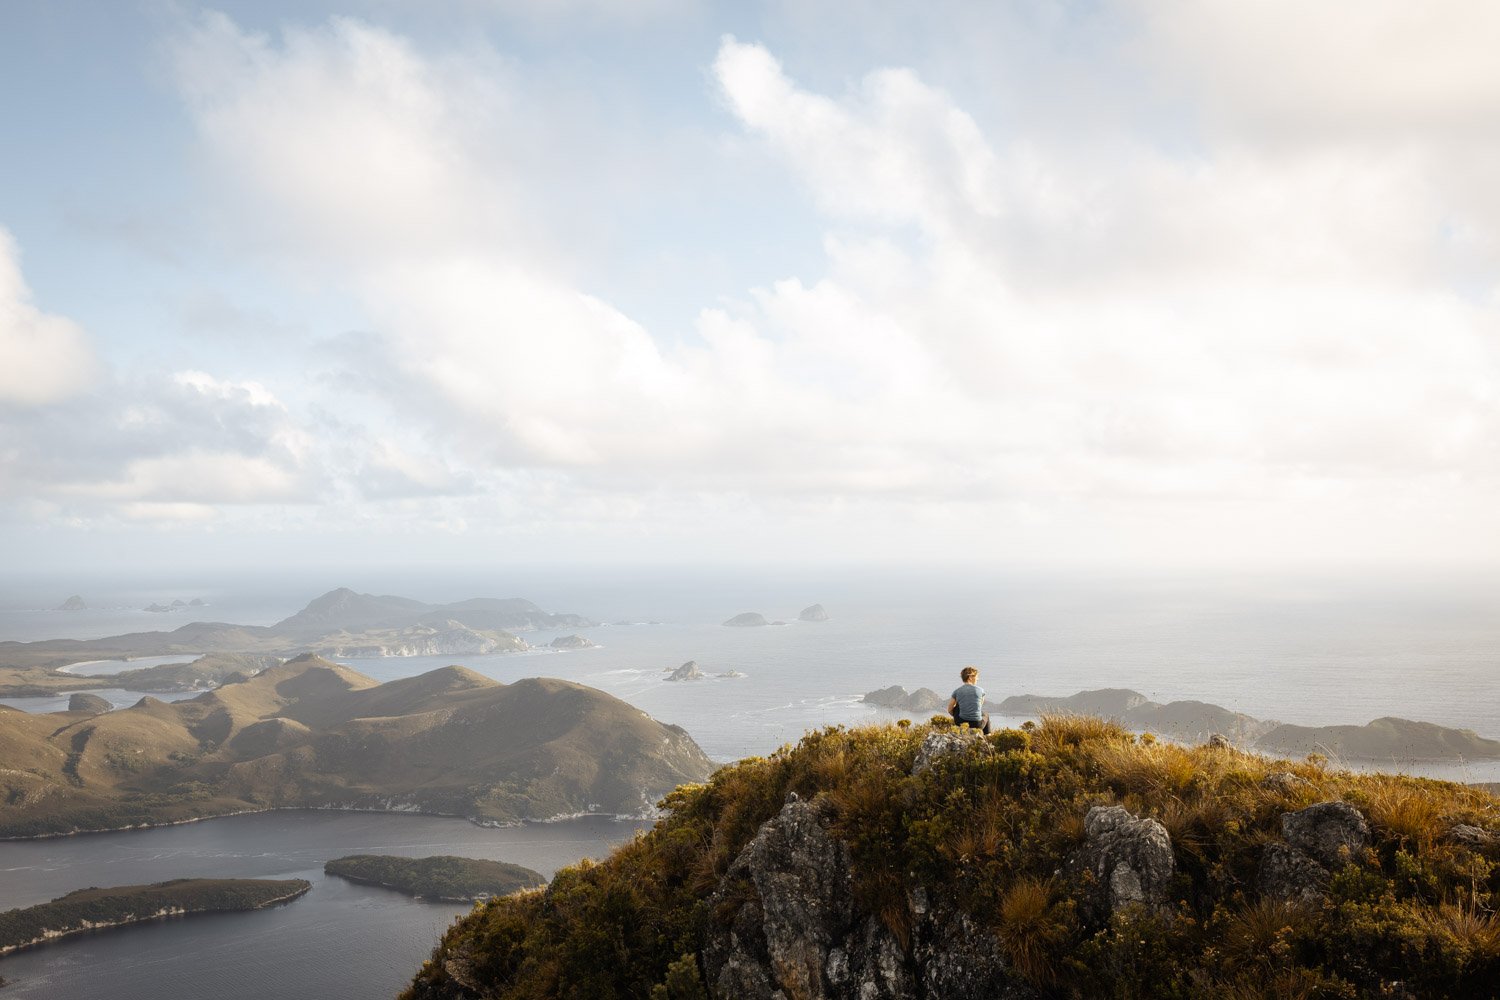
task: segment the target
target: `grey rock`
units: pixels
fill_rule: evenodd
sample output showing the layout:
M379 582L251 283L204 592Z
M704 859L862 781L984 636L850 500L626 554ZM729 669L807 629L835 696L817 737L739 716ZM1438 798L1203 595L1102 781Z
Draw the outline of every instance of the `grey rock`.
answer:
M1225 736L1218 733L1212 733L1207 742L1207 746L1212 749L1232 749L1232 742Z
M112 703L97 695L81 692L72 694L69 699L67 711L72 712L86 712L94 714L99 714L111 711L113 707Z
M697 662L690 660L675 668L665 680L673 682L703 680L706 676L701 670Z
M724 626L739 627L762 627L770 624L761 613L746 612L737 615L723 622Z
M1129 906L1143 906L1151 910L1165 907L1167 886L1175 871L1175 860L1169 835L1157 820L1137 817L1121 806L1094 806L1085 817L1086 842L1071 855L1065 865L1064 871L1081 886L1080 912L1093 923L1104 923L1116 911Z
M1448 831L1447 838L1453 842L1474 847L1484 847L1500 842L1500 834L1480 827L1468 824L1457 824Z
M827 612L821 604L815 604L802 610L799 615L799 620L806 622L821 622L828 621L830 617Z
M1287 902L1317 902L1325 896L1329 873L1308 855L1285 843L1270 843L1263 850L1258 875L1258 888L1264 897Z
M909 895L909 950L879 917L855 912L849 852L828 829L832 810L825 798L803 801L790 796L780 812L763 826L731 865L710 903L710 913L738 905L732 919L710 924L702 953L707 991L716 1000L905 1000L922 996L941 996L958 1000L1035 1000L1037 994L1011 971L994 936L981 930L966 916L930 903L920 888Z
M1275 790L1283 794L1290 795L1304 789L1309 789L1314 786L1311 782L1291 772L1273 772L1261 780L1262 786Z
M732 864L724 880L729 886L748 881L754 896L740 907L727 933L712 933L702 952L708 985L715 996L726 998L766 998L792 996L815 1000L836 995L826 975L832 951L853 925L852 879L847 848L825 829L831 809L826 802L789 801L776 816L764 824ZM833 962L833 969L847 983L855 976L846 947L843 958ZM710 901L713 909L725 902L724 888Z
M1302 851L1329 870L1339 868L1353 860L1357 860L1369 841L1369 826L1359 811L1347 803L1331 801L1316 804L1296 812L1282 815L1282 833L1288 843Z
M965 728L944 728L928 733L918 750L911 772L914 776L925 771L941 758L957 752L973 752L982 753L993 752L993 746L976 730Z
M919 926L913 952L923 992L906 994L910 996L942 997L946 1000L1032 1000L1040 995L1012 970L1000 949L993 933L977 926L968 915L942 909L936 918Z

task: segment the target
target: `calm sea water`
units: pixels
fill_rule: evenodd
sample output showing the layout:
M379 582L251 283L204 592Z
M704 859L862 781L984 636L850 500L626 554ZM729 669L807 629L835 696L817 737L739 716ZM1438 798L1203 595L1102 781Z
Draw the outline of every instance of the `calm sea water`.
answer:
M1494 580L1426 579L1338 581L1225 579L953 579L943 576L713 579L655 575L535 575L525 580L499 574L463 579L398 575L249 588L184 581L135 590L120 586L103 600L123 608L200 595L212 605L200 617L251 624L274 623L333 585L444 602L471 596L527 596L553 611L574 611L611 624L583 631L599 649L470 657L359 659L345 663L382 681L457 662L503 682L543 674L596 686L688 731L718 761L767 752L817 726L888 718L858 701L863 692L892 684L950 690L962 665L977 664L992 699L1020 693L1063 694L1096 687L1132 687L1157 700L1202 699L1256 716L1304 724L1359 723L1390 714L1500 735L1500 588ZM0 960L0 975L50 984L17 988L17 995L56 997L211 996L271 965L297 987L257 989L255 995L382 996L404 983L455 910L319 880L311 895L283 909L126 930ZM299 813L225 820L168 830L58 840L56 861L37 861L37 844L0 844L0 907L52 897L70 888L198 874L314 875L323 858L399 842L419 819ZM66 613L41 610L84 588L76 585L29 600L14 583L0 593L0 638L104 635L130 628L172 627L191 617L118 610ZM546 868L524 852L549 852L557 864L599 850L612 833L578 841L567 824L488 832L456 821L431 821L452 832L429 838L467 845L392 853L467 853ZM691 658L710 676L735 671L745 676L670 684L664 672ZM345 822L373 824L369 844L329 853ZM1495 766L1454 766L1434 772L1457 780L1500 780ZM718 623L746 610L787 624L738 630ZM370 956L370 970L322 967L326 956L350 951ZM832 621L800 624L796 613L814 601L825 604ZM187 837L185 853L148 846L157 837ZM60 699L10 700L30 710L56 710ZM214 861L212 839L227 837L228 869ZM185 977L165 993L156 988L168 968ZM14 872L26 872L32 888L12 894ZM525 638L541 646L559 633L534 631ZM111 701L133 703L136 692L106 691ZM260 942L251 959L245 941Z
M293 903L261 911L186 917L90 933L0 958L7 1000L125 1000L166 997L259 1000L266 997L376 998L394 996L411 978L442 932L467 905L427 902L321 874L325 860L359 852L415 856L443 854L511 861L547 874L584 857L602 857L645 825L594 818L500 829L482 828L461 820L394 814L291 811L231 817L150 830L0 844L0 909L36 904L77 888L141 883L192 876L308 879L313 889Z

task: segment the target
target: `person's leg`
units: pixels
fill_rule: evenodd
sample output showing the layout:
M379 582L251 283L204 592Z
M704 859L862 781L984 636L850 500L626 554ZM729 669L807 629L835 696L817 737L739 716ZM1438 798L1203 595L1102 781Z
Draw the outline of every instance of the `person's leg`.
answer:
M990 716L986 712L982 717L982 733L988 736L991 732Z

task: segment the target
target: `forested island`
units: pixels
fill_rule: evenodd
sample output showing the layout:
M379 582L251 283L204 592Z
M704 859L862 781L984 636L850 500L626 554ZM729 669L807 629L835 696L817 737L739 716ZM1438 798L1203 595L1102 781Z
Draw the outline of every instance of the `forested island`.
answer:
M254 910L296 899L311 888L307 880L215 879L179 879L161 883L78 890L43 904L0 912L0 955L83 931L124 925L167 917L200 913Z
M386 855L355 855L327 861L324 868L326 874L338 876L355 882L389 888L427 899L464 902L504 895L523 889L545 886L546 878L532 869L504 862L449 856L414 858Z

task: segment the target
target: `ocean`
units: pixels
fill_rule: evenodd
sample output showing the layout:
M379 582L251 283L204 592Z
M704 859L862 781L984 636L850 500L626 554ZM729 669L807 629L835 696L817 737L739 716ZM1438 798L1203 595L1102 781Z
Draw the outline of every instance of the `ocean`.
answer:
M581 631L598 648L465 657L351 659L344 663L382 681L457 662L503 682L538 674L597 686L663 720L681 725L719 762L770 752L812 728L894 718L859 701L864 692L894 684L949 691L963 665L976 664L991 700L1022 693L1061 695L1098 687L1131 687L1155 700L1199 699L1262 718L1304 724L1363 723L1388 714L1473 730L1500 739L1500 588L1493 579L1433 578L1371 579L1143 578L865 573L798 577L786 574L570 573L499 572L458 578L428 571L293 581L186 580L100 585L97 600L80 581L39 593L12 582L0 591L0 639L84 637L179 625L195 617L247 624L271 624L335 585L438 602L474 596L528 596L549 610L575 612L608 624ZM344 922L399 926L424 942L437 931L429 904L377 902L347 886L324 890L277 911L115 931L126 944L106 952L87 951L90 974L125 982L140 953L161 968L201 970L243 933L234 920L251 919L268 935L264 962L297 965L301 936L277 937L274 928L294 921L297 907L346 906ZM89 858L129 850L161 830L76 838L44 872L42 897L102 881ZM0 976L52 976L47 996L60 1000L97 995L56 970L75 965L86 942L68 942L0 961ZM260 848L304 860L319 835L322 814L275 814L289 817ZM318 989L319 996L389 996L389 969L378 982L352 966ZM1457 780L1500 780L1496 765L1409 768ZM161 614L137 610L149 604L198 597L207 607ZM720 623L741 612L759 612L780 625L732 629ZM665 672L696 659L707 680L669 683ZM0 844L0 869L32 869L15 853L33 845ZM238 874L208 864L208 871L163 864L159 875ZM100 611L48 611L73 592ZM800 609L823 603L829 622L798 622ZM27 710L55 710L58 699L10 699ZM530 864L500 841L484 856ZM274 866L277 877L311 869L299 861ZM7 881L0 884L0 906L18 905ZM566 827L531 827L540 844ZM531 643L542 646L560 632L525 632ZM137 692L106 691L117 704L135 700ZM205 979L191 995L221 995ZM178 828L208 830L246 817ZM126 990L113 997L160 995Z

